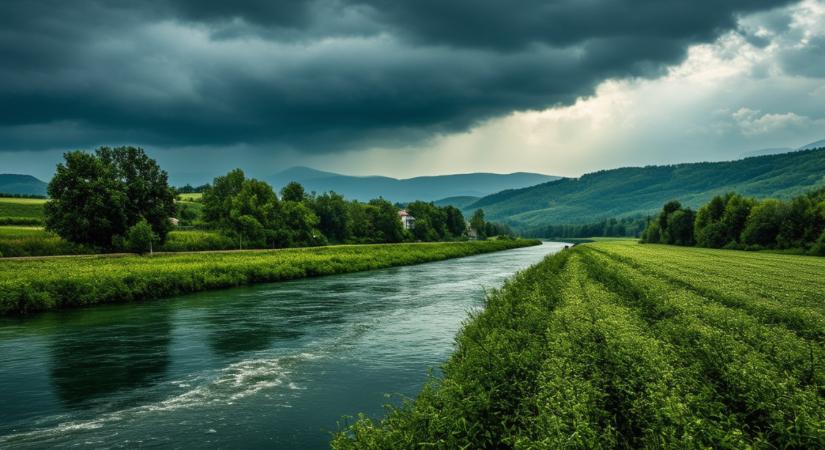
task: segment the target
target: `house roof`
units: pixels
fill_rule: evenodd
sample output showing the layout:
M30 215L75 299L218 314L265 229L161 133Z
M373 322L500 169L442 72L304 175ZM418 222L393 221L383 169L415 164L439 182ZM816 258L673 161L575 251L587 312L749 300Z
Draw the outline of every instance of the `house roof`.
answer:
M399 216L410 216L410 214L405 210L401 210L398 212Z

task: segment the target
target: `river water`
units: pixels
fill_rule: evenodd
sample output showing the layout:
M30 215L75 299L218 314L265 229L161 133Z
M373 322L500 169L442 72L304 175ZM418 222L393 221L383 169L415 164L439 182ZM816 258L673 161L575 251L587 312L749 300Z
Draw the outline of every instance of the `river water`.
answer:
M560 249L564 244L547 243L538 246L427 264L216 291L136 304L102 306L42 314L30 319L0 319L0 448L119 447L325 448L342 417L363 412L375 418L383 414L382 404L399 402L400 395L415 396L426 380L430 369L436 370L452 351L454 337L469 312L482 306L484 288L499 287L507 277Z

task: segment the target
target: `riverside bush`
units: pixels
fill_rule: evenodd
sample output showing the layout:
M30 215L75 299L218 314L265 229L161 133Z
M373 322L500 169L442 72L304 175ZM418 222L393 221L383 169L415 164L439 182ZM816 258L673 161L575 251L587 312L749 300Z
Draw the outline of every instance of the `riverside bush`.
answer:
M156 255L152 257L126 256L88 256L23 260L0 260L0 314L23 314L57 308L152 299L192 292L262 282L268 282L421 263L540 244L533 240L493 240L472 242L342 246L255 251Z
M812 257L637 244L626 241L585 244L559 253L516 275L499 290L489 293L485 310L472 316L458 336L455 353L443 366L443 377L431 379L418 396L398 407L389 406L385 417L377 421L361 415L333 438L332 448L825 448L825 335L825 261Z

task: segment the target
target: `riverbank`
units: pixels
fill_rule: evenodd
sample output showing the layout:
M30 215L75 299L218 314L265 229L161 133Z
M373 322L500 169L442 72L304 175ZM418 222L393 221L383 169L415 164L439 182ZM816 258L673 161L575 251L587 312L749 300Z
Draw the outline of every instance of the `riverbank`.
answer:
M159 298L193 292L251 284L361 271L442 260L541 244L534 240L520 239L438 243L356 245L257 251L201 253L193 254L166 254L149 257L131 256L116 258L88 257L30 260L0 260L0 315L23 315L39 311L104 303L129 302Z
M776 447L823 448L825 441L822 425L825 415L821 391L825 378L823 342L825 325L825 261L809 257L639 244L629 241L589 243L565 250L522 272L488 297L486 309L474 317L458 335L456 351L443 368L443 378L432 380L414 401L399 409L391 409L380 423L362 417L333 440L333 448L413 448L426 445L442 448L609 448Z

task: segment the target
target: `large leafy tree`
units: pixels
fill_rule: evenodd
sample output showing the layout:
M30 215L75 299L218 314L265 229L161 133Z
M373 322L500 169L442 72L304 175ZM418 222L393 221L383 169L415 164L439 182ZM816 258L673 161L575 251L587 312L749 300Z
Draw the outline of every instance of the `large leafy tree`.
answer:
M145 219L162 244L170 228L169 218L175 215L174 193L168 184L167 175L141 148L123 147L115 148L101 147L93 154L77 151L64 154L65 162L58 165L56 173L48 188L50 199L45 206L46 226L68 241L111 249L114 237L124 237L128 229Z
M372 240L378 242L384 242L393 243L403 241L403 227L398 215L398 210L393 204L381 198L371 200L368 205L372 208L367 209L371 230L374 234Z
M329 239L336 242L343 242L348 239L351 233L351 226L350 209L342 196L334 192L329 192L316 197L312 203L312 208L319 220L318 228Z

